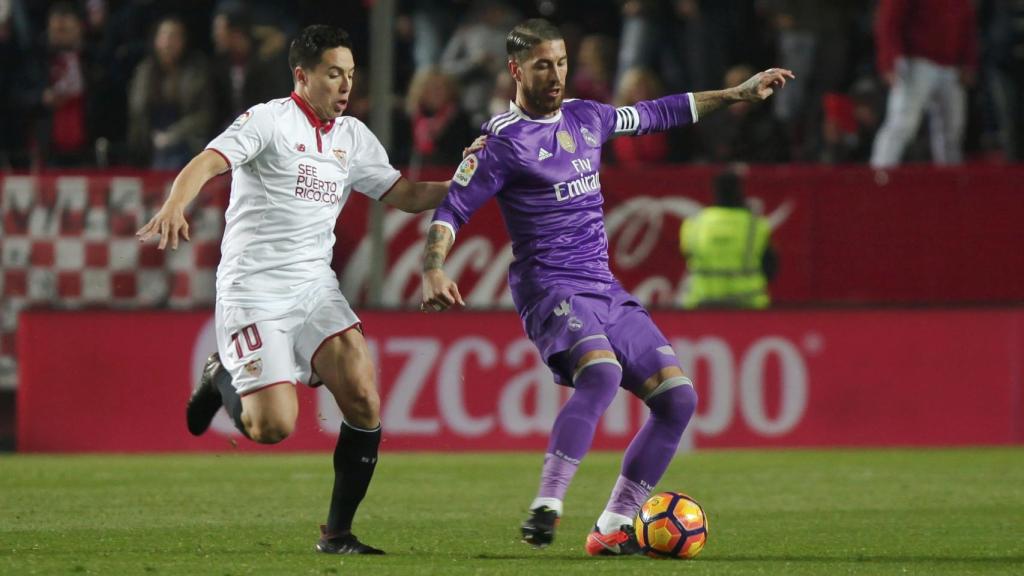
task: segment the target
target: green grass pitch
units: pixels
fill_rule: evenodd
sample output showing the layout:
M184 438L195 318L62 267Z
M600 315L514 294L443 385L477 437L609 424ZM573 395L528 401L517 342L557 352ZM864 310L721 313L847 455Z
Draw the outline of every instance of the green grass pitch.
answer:
M192 456L0 456L0 574L140 574L169 575L330 574L414 575L651 574L1024 574L1024 448L978 448L949 450L708 451L678 456L659 488L687 491L704 505L711 519L711 539L701 556L692 561L662 561L643 558L588 558L583 551L584 537L603 506L618 469L620 454L589 454L566 499L567 510L553 546L537 551L518 541L518 527L533 496L541 462L541 454L383 454L375 480L354 527L361 539L389 551L386 557L329 557L312 552L319 522L325 517L332 475L329 454L256 456L235 454Z

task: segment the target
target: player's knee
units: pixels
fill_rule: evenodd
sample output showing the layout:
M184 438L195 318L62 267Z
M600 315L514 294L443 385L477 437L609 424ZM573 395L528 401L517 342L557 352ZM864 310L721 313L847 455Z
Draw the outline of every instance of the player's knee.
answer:
M274 417L251 420L248 430L251 439L256 442L264 444L275 444L284 440L294 431L295 423L294 419Z
M573 378L575 391L573 397L589 407L595 417L600 417L613 401L620 385L622 376L622 369L612 353L610 358L606 356L596 356L591 360L582 364L577 370Z
M343 410L346 420L357 426L369 428L376 426L380 419L380 398L374 386L357 386L352 389L345 400Z
M674 422L684 429L697 408L698 396L690 380L684 377L677 377L665 381L658 388L646 400L653 417Z

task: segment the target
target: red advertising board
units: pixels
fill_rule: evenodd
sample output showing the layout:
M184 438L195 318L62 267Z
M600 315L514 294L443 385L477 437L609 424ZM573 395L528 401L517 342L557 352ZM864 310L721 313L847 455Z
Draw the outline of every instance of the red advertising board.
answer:
M684 447L762 447L1008 444L1024 442L1024 309L942 311L743 312L655 313L655 318L695 379L701 405L684 439ZM327 391L300 388L300 419L295 434L278 447L259 447L235 434L223 413L204 437L192 438L184 428L184 402L206 355L214 348L212 315L206 312L70 312L26 311L19 328L18 449L29 452L122 451L329 450L341 419ZM440 316L395 312L362 314L367 336L377 361L383 397L382 413L386 450L543 450L550 425L569 391L555 386L512 312L457 312ZM595 449L621 449L646 417L641 403L622 392L598 427Z
M1024 166L992 166L949 168L909 167L881 174L864 167L752 167L745 181L750 203L770 220L782 270L771 288L774 303L785 306L828 303L911 304L1024 303L1024 250L1019 250L1024 212ZM154 243L139 245L133 233L158 210L174 176L169 172L94 172L86 174L0 175L0 389L17 386L16 312L30 307L146 309L159 308L190 309L213 306L214 276L230 179L225 177L211 181L190 208L192 240L173 253L157 251ZM710 183L718 167L664 166L640 169L608 168L601 171L611 266L624 285L647 305L669 307L679 302L686 285L686 272L676 244L680 222L711 201ZM497 206L491 201L461 230L446 267L468 301L477 308L511 308L506 276L512 249ZM420 258L430 214L412 215L387 208L382 232L387 244L382 284L378 294L382 307L415 309L418 301ZM339 220L334 263L345 295L360 308L367 301L373 257L367 233L369 200L353 193ZM432 168L414 178L445 180L452 169Z

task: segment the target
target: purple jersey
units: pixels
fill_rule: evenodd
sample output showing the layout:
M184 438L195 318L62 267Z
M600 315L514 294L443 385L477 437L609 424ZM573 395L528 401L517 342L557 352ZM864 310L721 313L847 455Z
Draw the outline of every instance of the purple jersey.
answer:
M582 291L602 291L616 282L608 263L608 242L604 227L599 169L602 144L614 136L639 135L697 121L696 108L691 94L681 94L619 108L588 100L565 100L560 111L550 118L532 119L513 103L509 112L494 117L482 127L488 138L485 148L465 158L453 178L449 192L434 216L434 222L451 227L453 234L491 197L496 197L512 242L514 260L509 269L509 285L519 313L555 286L564 286Z

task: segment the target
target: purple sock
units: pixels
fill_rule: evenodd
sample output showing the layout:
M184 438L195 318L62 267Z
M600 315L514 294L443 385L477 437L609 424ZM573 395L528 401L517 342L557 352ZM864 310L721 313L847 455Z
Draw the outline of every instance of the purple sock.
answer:
M682 435L696 407L698 397L688 379L685 384L675 386L648 399L647 403L651 410L650 417L631 442L625 453L621 474L605 510L629 516L634 515L662 476L674 456Z
M617 363L597 363L584 368L574 382L575 391L561 410L553 426L545 459L538 497L548 497L562 500L579 464L591 445L598 421L614 398L621 378L621 369Z
M623 515L629 517L634 517L639 509L646 500L650 494L650 489L644 487L638 483L620 475L617 480L605 509L605 511Z

